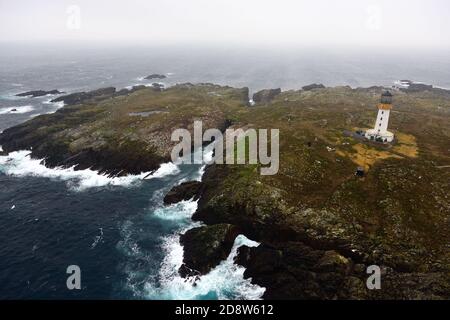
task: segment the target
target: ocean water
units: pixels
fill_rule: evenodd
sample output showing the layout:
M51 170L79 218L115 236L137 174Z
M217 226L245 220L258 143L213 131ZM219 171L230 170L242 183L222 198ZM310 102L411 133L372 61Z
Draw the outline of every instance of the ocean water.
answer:
M264 289L243 278L244 269L232 262L240 245L258 246L257 243L241 235L236 240L232 252L226 260L194 284L192 279L179 278L177 271L182 262L183 249L179 243L179 234L201 224L192 222L191 217L197 206L195 201L186 201L170 206L164 206L161 199L174 186L184 181L200 179L205 166L164 164L146 180L142 179L146 174L116 178L108 178L90 170L76 171L70 168L49 169L28 156L29 151L24 150L0 157L0 299L24 298L29 299L117 298L132 299L257 299L262 297ZM450 88L450 55L443 53L375 53L371 51L291 50L278 50L219 48L210 49L174 48L65 48L40 46L30 47L3 45L0 49L0 131L28 120L36 115L53 112L64 105L49 103L55 96L32 98L19 98L14 95L24 91L41 89L71 92L114 86L118 88L152 83L142 78L151 73L164 73L169 77L161 81L167 86L185 82L210 82L240 87L248 86L252 92L264 88L294 89L313 82L335 85L368 86L373 85L391 85L394 80L405 78ZM69 291L66 287L66 268L70 265L80 265L82 290Z

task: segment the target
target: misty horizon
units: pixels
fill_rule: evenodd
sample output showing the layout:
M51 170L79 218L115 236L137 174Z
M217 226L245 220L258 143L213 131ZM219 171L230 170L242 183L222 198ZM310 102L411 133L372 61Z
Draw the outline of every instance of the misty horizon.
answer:
M181 45L219 47L235 46L239 47L292 48L314 47L319 48L383 48L435 50L450 50L449 34L450 22L447 18L450 4L444 0L422 1L385 1L350 0L341 2L323 0L317 1L246 1L242 3L237 1L207 1L203 0L185 1L173 0L160 2L135 0L125 2L117 1L56 1L48 0L32 3L21 0L12 2L1 0L0 5L0 43L27 44L56 44L94 46L174 46Z

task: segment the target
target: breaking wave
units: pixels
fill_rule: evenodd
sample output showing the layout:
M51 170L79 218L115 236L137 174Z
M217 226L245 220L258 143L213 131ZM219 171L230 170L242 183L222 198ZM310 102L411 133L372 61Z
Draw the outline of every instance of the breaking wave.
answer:
M229 256L216 267L207 274L198 278L192 277L185 279L178 274L178 270L181 266L183 261L183 248L180 243L178 233L165 238L162 247L166 255L161 266L159 273L159 285L156 286L151 282L146 283L144 294L146 298L153 299L173 299L177 300L206 299L217 299L254 300L261 299L266 289L251 283L251 279L244 279L245 268L234 263L234 260L237 255L239 247L245 245L251 247L257 246L260 244L250 240L243 235L239 235L236 239Z
M52 99L49 99L45 101L44 100L43 104L48 105L52 105L53 107L52 109L46 112L48 114L53 113L57 110L65 106L64 101L54 102L52 102Z
M168 206L158 207L152 212L152 216L161 219L163 223L175 223L177 227L175 232L162 237L160 246L163 256L162 262L157 266L153 267L157 270L152 273L142 276L140 268L126 267L127 279L127 288L133 292L134 296L147 299L173 299L177 300L188 299L261 299L266 289L251 283L251 279L244 279L245 268L234 263L239 248L243 245L254 247L260 244L252 241L241 235L237 237L228 258L222 262L207 274L196 278L183 278L179 275L178 270L182 264L184 252L180 240L180 235L192 228L201 226L201 222L192 222L191 217L197 208L197 201L184 201ZM139 241L133 239L130 230L133 223L129 222L124 225L124 240L123 245L129 259L139 261L154 261L149 252L145 252L139 245Z
M32 112L35 108L31 105L27 105L25 106L19 106L4 108L0 109L0 114L22 114Z
M162 164L159 169L152 173L147 172L137 175L130 175L122 177L110 177L100 174L96 171L90 169L78 170L74 170L74 167L66 168L59 167L55 168L49 168L44 165L42 160L36 159L32 159L30 155L31 151L18 151L9 153L7 156L0 156L0 171L8 175L21 177L26 176L35 176L61 180L66 181L69 188L76 191L82 191L89 188L108 186L130 186L139 185L145 176L148 179L161 178L165 176L177 174L179 171L178 167L173 164L169 163Z

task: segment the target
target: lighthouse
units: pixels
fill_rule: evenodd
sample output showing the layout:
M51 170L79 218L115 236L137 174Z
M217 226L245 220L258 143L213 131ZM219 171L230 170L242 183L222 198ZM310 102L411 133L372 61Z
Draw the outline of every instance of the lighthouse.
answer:
M392 142L394 138L394 134L388 131L388 126L389 122L390 112L392 108L392 94L388 91L386 91L382 94L380 102L378 106L378 113L374 128L366 131L365 136L368 139L380 142L387 143Z

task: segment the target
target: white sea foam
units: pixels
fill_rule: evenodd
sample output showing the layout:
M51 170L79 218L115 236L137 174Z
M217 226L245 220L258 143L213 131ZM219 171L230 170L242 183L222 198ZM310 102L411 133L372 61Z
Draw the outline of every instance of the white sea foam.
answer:
M250 279L244 279L245 268L234 263L239 247L246 245L252 247L258 246L259 244L246 238L245 236L239 235L236 239L230 254L227 259L223 261L216 267L207 274L196 279L192 277L185 279L178 274L178 270L182 264L183 260L183 247L179 244L179 235L172 235L164 238L163 249L166 254L159 273L159 286L155 286L153 282L148 282L145 286L145 293L147 298L154 299L173 299L177 300L188 299L213 298L224 299L250 299L252 300L261 299L265 291L265 288L252 284Z
M162 178L169 175L174 175L179 173L180 171L179 167L173 163L171 162L167 162L169 163L165 163L161 164L159 169L151 175L145 178L146 180L151 179L158 178Z
M34 107L30 105L25 105L27 106L16 106L4 108L0 109L0 115L3 114L22 114L32 112L34 109Z
M190 218L197 208L197 201L184 201L168 206L157 208L153 214L164 220L180 221L180 227L179 231L162 238L162 248L164 255L156 281L155 277L150 277L145 284L143 293L133 281L135 272L129 271L129 287L136 295L151 299L196 299L207 298L230 299L261 299L266 289L252 283L250 279L244 279L245 268L234 263L239 247L246 245L250 247L258 247L259 243L252 241L241 235L237 237L228 258L222 262L207 274L197 278L191 277L186 279L179 276L178 269L182 266L184 252L180 242L180 235L190 229L203 225L199 222L192 222ZM142 257L142 252L138 249L135 253Z
M166 220L181 220L190 218L197 208L197 201L183 201L167 206L162 206L158 208L154 211L154 215L161 219Z
M46 114L50 114L53 113L59 109L65 106L64 101L52 102L50 101L53 99L49 99L42 102L44 103L42 104L51 105L54 107L52 108L46 112Z
M203 151L203 162L206 163L202 165L199 170L195 179L197 181L201 181L206 168L206 164L210 163L212 161L213 157L213 151L214 143L211 143L211 144L205 147Z
M134 293L136 297L152 299L242 299L261 299L265 291L265 288L252 284L250 279L244 279L245 268L234 263L239 247L246 245L250 247L258 247L259 243L249 240L243 235L239 235L236 239L229 256L216 267L207 274L199 277L182 278L178 272L183 262L184 251L180 241L180 235L192 228L202 226L202 222L195 222L191 220L192 215L197 209L197 201L189 200L167 206L161 205L152 211L152 215L168 223L175 223L178 227L177 231L162 238L161 248L164 253L164 257L156 274L152 273L143 278L140 262L137 268L133 262L127 265L124 270L127 274L127 287ZM122 242L122 248L131 261L147 261L151 266L153 262L153 255L144 251L131 235L130 230L134 228L131 220L129 224L125 224L122 231L124 238ZM205 162L211 161L213 153L212 144L203 150L199 150L195 152L204 152L203 158ZM152 202L162 200L164 188L155 192L152 197ZM202 165L198 172L194 173L189 180L201 178L206 165Z
M91 245L91 249L93 249L97 246L99 242L103 242L103 237L104 233L103 232L103 228L99 228L100 233L98 233L100 234L94 237L94 241Z
M159 178L177 173L179 169L175 165L168 163L161 165L159 169L150 176L147 175L150 173L144 173L137 175L130 175L122 177L114 177L112 178L89 169L81 170L76 170L72 167L68 168L49 168L42 164L42 160L35 159L31 159L30 155L30 151L18 151L10 153L8 156L0 156L0 170L6 174L20 177L27 176L36 176L62 180L67 182L68 186L73 190L80 191L94 187L101 187L110 185L115 186L123 186L128 187L140 184L144 177L148 176L147 179Z

